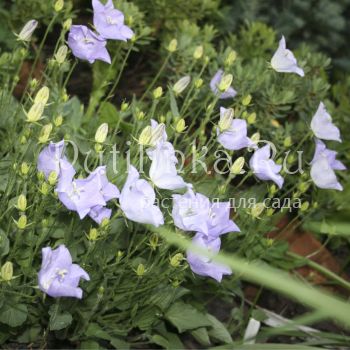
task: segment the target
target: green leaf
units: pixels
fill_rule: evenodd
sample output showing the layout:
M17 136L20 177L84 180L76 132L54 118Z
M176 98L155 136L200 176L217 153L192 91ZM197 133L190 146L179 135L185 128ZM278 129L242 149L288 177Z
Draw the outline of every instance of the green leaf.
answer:
M211 344L208 333L206 328L202 327L195 330L191 331L191 335L202 345L204 346L208 346Z
M14 306L10 306L12 305L5 304L0 310L0 322L1 322L8 325L12 327L16 327L21 325L26 321L28 312L27 310L27 306L23 304L17 304Z
M210 337L211 337L222 342L227 344L232 343L232 339L230 334L224 325L216 318L213 315L207 314L207 317L211 323L211 327L208 332Z
M170 100L170 104L172 115L173 113L174 118L176 118L180 117L180 115L177 104L175 96L171 88L169 87Z
M6 235L1 229L0 231L0 256L4 256L8 254L9 250L9 240Z
M52 314L50 318L49 324L49 328L51 331L55 330L59 330L63 329L67 327L71 324L73 319L71 314L67 312L64 312L60 314Z
M210 326L211 324L206 315L200 312L192 306L188 304L181 302L177 302L171 306L165 314L165 318L173 324L178 330L181 333L185 331L202 327Z

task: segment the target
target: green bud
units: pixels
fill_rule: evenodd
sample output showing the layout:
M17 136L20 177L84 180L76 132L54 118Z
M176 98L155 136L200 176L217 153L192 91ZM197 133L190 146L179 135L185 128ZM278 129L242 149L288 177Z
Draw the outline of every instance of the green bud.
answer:
M121 107L121 111L123 112L127 110L129 106L130 105L126 102L122 102Z
M18 220L17 223L17 227L22 230L26 228L27 224L27 216L25 215L21 215Z
M232 83L233 79L233 75L231 74L225 74L221 79L220 84L219 82L218 88L220 92L226 92L228 90Z
M244 157L240 157L236 159L230 169L230 172L235 175L241 174L242 172L243 167L245 163L245 161Z
M35 20L31 20L27 22L21 31L18 35L18 40L27 42L31 40L32 35L38 24L39 23Z
M175 128L177 133L182 133L186 128L185 120L182 118L178 120L176 124L176 128Z
M260 133L258 132L256 133L254 133L251 137L252 143L253 141L256 145L260 140Z
M152 130L151 126L146 126L142 131L140 135L138 140L139 144L146 146L150 145L151 140L152 136Z
M139 264L136 270L136 273L138 277L142 277L145 273L146 272L145 267L143 264Z
M245 96L242 100L242 105L244 106L248 106L250 103L252 99L252 96L249 94Z
M156 249L158 245L159 240L159 236L158 235L154 233L155 234L152 234L149 240L149 244L152 250L156 250Z
M258 218L262 213L264 211L265 207L264 203L256 203L251 209L251 214L254 218Z
M17 207L20 211L24 212L26 210L27 206L27 200L25 195L23 194L21 194L18 198L17 203Z
M63 22L63 29L67 31L69 30L72 24L72 20L73 19L69 18Z
M229 108L225 110L225 111L220 117L220 119L218 125L221 132L223 132L229 129L230 129L233 120L234 114L234 110L231 108Z
M163 94L163 88L161 86L157 87L155 90L154 88L153 95L154 99L159 99Z
M275 184L272 184L270 187L269 191L272 195L276 193L277 192L277 188Z
M45 194L45 196L49 194L50 190L50 187L48 183L44 182L43 182L41 186L40 191L44 196Z
M196 47L193 54L193 58L196 60L200 59L203 55L204 49L202 45L200 45Z
M39 138L38 139L39 143L46 143L48 140L50 136L53 126L50 122L49 124L43 126L40 132Z
M203 79L199 78L197 78L194 83L194 85L196 89L200 89L202 87L203 83Z
M63 8L64 4L64 1L62 0L57 0L54 5L54 9L56 12L60 12Z
M170 259L170 264L171 266L176 268L179 267L184 258L183 254L182 253L178 253L176 254L172 257Z
M307 201L306 201L301 205L300 210L303 212L307 211L308 207L309 209L310 203Z
M40 170L37 174L37 177L40 182L44 181L45 179L45 174L41 171Z
M45 105L44 103L38 102L39 103L34 103L26 115L27 119L27 122L36 122L40 120L44 111Z
M274 209L272 208L268 208L266 212L266 215L269 217L273 215L274 213Z
M139 109L136 113L136 118L139 120L143 120L145 117L145 113L143 111L139 111Z
M37 104L41 103L44 105L46 105L48 101L50 95L50 91L48 87L45 86L41 88L37 93L34 100L34 104Z
M51 186L54 186L56 183L58 179L58 173L55 171L53 171L49 174L48 181Z
M109 225L110 221L108 218L104 218L101 223L101 228L105 228Z
M292 140L290 136L289 136L285 138L284 142L284 146L286 147L290 147L292 144Z
M237 55L236 51L232 50L231 50L227 56L224 63L227 66L231 66L233 64L237 57Z
M173 90L176 95L178 95L182 93L187 87L189 84L191 80L191 77L189 76L184 76L175 83L172 90Z
M219 186L218 187L218 193L221 195L225 194L227 189L226 185L224 184Z
M172 53L176 51L177 49L178 41L176 39L172 39L169 44L167 48L168 51Z
M13 277L13 266L12 262L7 261L1 268L1 276L4 281L10 281Z
M68 51L68 47L65 45L61 45L63 46L60 46L55 55L55 58L58 64L63 64L66 59Z
M270 247L274 244L274 239L270 238L267 238L266 240L266 244L269 248Z
M249 124L254 124L256 121L256 113L254 112L250 114L249 115L247 119L248 123Z
M56 127L58 127L62 125L63 121L63 117L62 115L58 115L54 120L54 123Z
M102 123L98 128L95 134L95 141L98 143L104 143L107 137L108 131L108 124L106 123Z
M29 173L30 167L26 162L23 162L21 165L21 171L22 175L27 175Z
M27 141L28 141L26 136L24 135L23 134L20 140L20 142L22 145L27 143Z
M302 194L303 193L306 192L310 186L310 183L304 182L303 182L299 184L298 187L298 188Z
M90 241L96 241L98 238L99 234L97 229L95 228L91 228L89 232L88 239Z

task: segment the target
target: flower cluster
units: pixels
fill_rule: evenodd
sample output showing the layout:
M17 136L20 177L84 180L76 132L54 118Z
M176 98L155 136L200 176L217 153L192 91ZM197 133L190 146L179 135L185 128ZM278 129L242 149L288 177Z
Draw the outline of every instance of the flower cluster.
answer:
M68 37L68 44L71 49L73 54L78 58L92 63L96 60L101 60L108 63L111 63L111 59L106 47L107 43L107 39L127 41L129 39L131 39L134 33L129 27L124 24L124 16L122 12L114 8L113 1L109 0L104 6L99 0L93 0L92 3L94 12L93 17L94 26L98 34L83 25L72 25Z

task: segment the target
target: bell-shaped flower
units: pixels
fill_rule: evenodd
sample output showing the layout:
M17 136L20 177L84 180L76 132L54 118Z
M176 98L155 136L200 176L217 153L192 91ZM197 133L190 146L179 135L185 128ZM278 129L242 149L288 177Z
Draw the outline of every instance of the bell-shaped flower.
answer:
M327 111L323 102L320 102L319 106L315 114L312 119L311 124L311 128L315 136L320 139L328 140L332 140L336 141L341 142L340 133L339 129L332 123L332 119L330 115Z
M304 70L297 65L297 61L294 55L290 50L286 48L286 41L283 35L280 41L278 48L273 56L271 60L271 65L274 70L278 72L291 73L295 73L302 77L304 76Z
M224 86L222 90L220 85L224 76L224 72L221 69L216 72L210 83L210 87L212 91L215 95L218 95L220 99L224 99L233 98L236 96L237 92L230 86Z
M72 264L72 258L68 249L63 245L61 245L53 251L49 246L42 249L42 265L38 275L39 288L45 293L52 297L73 297L81 299L83 293L82 289L78 287L81 278L88 281L90 280L89 276L86 271L76 264Z
M119 198L120 194L119 188L110 182L109 181L106 175L106 166L99 166L90 174L88 178L96 177L98 180L98 185L99 183L97 190L99 190L103 197L106 202L112 199L114 199Z
M229 150L238 150L247 147L256 147L256 144L247 137L247 124L245 120L241 119L233 119L233 110L220 107L220 118L219 125L217 129L218 142L225 148Z
M158 188L172 190L183 188L187 186L187 185L181 176L179 176L177 172L176 165L178 161L175 154L175 151L171 143L166 142L158 146L152 151L151 156L152 161L149 173L149 175L152 181Z
M201 276L207 276L221 282L223 275L231 275L232 271L229 267L222 264L217 263L213 262L211 258L197 253L188 248L187 253L187 260L192 271L197 274ZM220 249L221 242L220 238L211 239L207 237L201 233L197 233L193 239L192 244L212 254L217 254Z
M88 214L90 218L94 220L96 223L100 225L104 219L110 219L112 212L112 210L108 208L101 206L96 206L91 208Z
M277 184L279 188L282 188L284 181L283 177L279 173L283 167L281 165L277 165L270 157L271 150L269 143L263 147L255 151L249 162L250 167L254 174L261 180L272 180Z
M175 225L179 228L185 231L197 231L208 237L215 238L223 234L230 232L236 232L241 230L238 227L230 218L230 202L215 202L211 203L207 197L199 193L194 193L191 188L187 191L184 195L173 195L173 206L172 215Z
M47 146L39 153L37 167L38 171L43 172L47 180L52 171L56 173L59 178L62 172L68 171L70 172L74 172L73 175L74 177L75 172L73 167L64 155L64 140L56 143L52 142Z
M127 180L121 192L120 199L120 206L127 218L138 223L151 224L157 227L164 224L164 218L158 206L154 205L156 199L154 190L150 184L144 179L140 179L140 175L135 167L131 166L129 168Z
M345 170L346 168L344 164L336 159L337 152L327 149L325 144L320 140L316 139L316 146L315 153L313 159L311 163L311 170L310 174L313 181L317 187L325 189L334 189L342 191L343 189L342 185L338 181L334 170Z
M155 151L156 147L161 147L167 140L167 134L165 129L165 125L163 123L159 123L153 119L151 119L151 125L146 127L142 132L139 139L139 143L141 144L149 147L146 151L146 152L148 156L152 161L152 156Z
M108 0L104 6L99 0L92 0L93 10L94 10L93 21L95 27L99 34L105 39L110 39L126 41L129 39L131 39L134 34L130 28L124 24L124 16L122 12L114 8L113 0Z
M86 60L90 63L92 63L96 60L100 60L110 64L111 60L110 56L106 48L106 40L96 34L85 26L81 25L72 25L68 37L68 45L72 51L73 55L79 59Z

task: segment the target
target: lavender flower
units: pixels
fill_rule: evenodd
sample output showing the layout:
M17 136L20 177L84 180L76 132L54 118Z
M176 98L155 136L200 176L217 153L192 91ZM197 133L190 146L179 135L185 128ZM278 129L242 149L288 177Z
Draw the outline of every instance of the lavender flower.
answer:
M92 2L94 13L93 20L95 28L104 39L110 39L126 41L129 39L131 39L134 33L128 26L124 25L124 16L122 12L114 8L113 1L109 0L104 6L99 0L93 0Z
M233 110L220 107L220 119L219 126L217 129L218 142L227 149L232 150L238 150L247 147L256 147L255 143L252 142L247 136L247 124L245 120L239 119L233 119Z
M221 92L220 94L219 88L218 88L222 79L224 73L223 70L219 69L212 79L210 83L210 87L212 91L213 91L215 95L219 95L219 98L222 99L234 98L235 97L237 93L231 86L224 92Z
M111 209L101 206L96 206L91 208L88 214L92 220L93 219L97 224L101 225L101 224L104 219L110 219L112 211Z
M320 102L319 106L315 114L312 119L311 124L311 128L316 137L321 139L328 140L332 140L342 142L340 136L340 132L338 128L332 123L332 119L327 111L323 102Z
M131 220L140 223L147 224L151 224L157 227L164 224L164 218L158 206L154 205L155 199L155 192L151 185L145 180L139 178L140 176L135 167L131 166L130 165L127 180L121 192L120 201L120 205L126 217Z
M80 59L85 60L92 64L95 60L101 60L107 63L111 64L111 59L109 54L106 48L106 40L96 34L85 26L81 25L73 25L70 30L68 37L68 45L72 51L73 55Z
M82 278L88 281L90 280L89 275L78 265L72 263L72 258L68 249L64 245L60 245L57 249L53 250L50 247L42 248L42 265L38 275L39 288L44 292L52 297L73 297L81 299L82 297L82 289L78 287L80 279Z
M295 73L302 77L304 76L304 72L302 68L298 67L296 58L290 50L286 48L286 41L283 35L280 41L278 49L276 51L271 60L271 65L274 70L278 72L291 73Z
M118 188L113 184L109 181L106 175L106 166L99 166L88 176L91 177L97 177L99 183L98 188L103 197L106 202L112 199L114 199L119 198L120 194L120 192Z
M282 188L284 180L282 176L278 173L281 171L282 167L281 165L277 165L270 157L270 145L268 144L263 147L255 151L253 155L250 160L249 164L251 169L258 179L263 180L272 180L277 184L279 188Z
M345 170L346 168L344 164L336 159L337 152L327 149L325 144L320 140L316 139L316 146L315 153L313 159L311 163L311 177L314 182L319 188L328 189L334 189L342 191L343 189L342 185L338 181L336 176L334 170Z
M70 172L74 172L73 175L74 177L75 172L73 167L66 158L63 153L64 149L64 140L56 143L52 142L41 151L38 157L38 162L37 167L38 171L43 172L47 180L51 172L56 172L57 175L60 176L62 172L66 171Z
M187 260L189 264L192 271L197 274L201 276L207 276L221 282L223 275L228 275L232 274L232 270L227 266L220 264L212 262L210 258L200 255L194 252L189 249L187 252ZM192 243L200 248L204 249L211 253L215 254L219 252L220 248L221 242L220 238L210 239L202 234L198 232L193 239Z
M235 232L240 231L238 227L230 218L230 202L219 202L211 203L207 197L199 193L195 194L190 188L187 192L183 195L173 195L173 206L172 215L175 225L179 228L185 231L199 231L204 235L213 239L223 234L230 232Z

